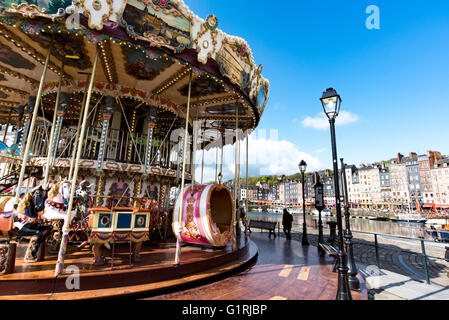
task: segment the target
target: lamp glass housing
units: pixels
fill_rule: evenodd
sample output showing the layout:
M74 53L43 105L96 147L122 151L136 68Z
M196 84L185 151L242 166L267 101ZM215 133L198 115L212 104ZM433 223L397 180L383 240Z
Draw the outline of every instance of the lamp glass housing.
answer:
M299 165L299 169L301 173L305 173L307 168L307 164L306 163L303 159Z
M341 98L334 89L330 88L331 89L327 89L327 91L323 93L323 97L321 99L324 111L326 115L330 120L334 120L338 117L340 110L341 102Z

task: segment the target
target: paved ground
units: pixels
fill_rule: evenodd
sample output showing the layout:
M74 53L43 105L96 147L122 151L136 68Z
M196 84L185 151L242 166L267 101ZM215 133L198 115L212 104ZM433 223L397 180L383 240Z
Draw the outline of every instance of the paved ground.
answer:
M284 238L268 239L268 233L253 232L250 238L257 245L259 254L256 265L244 271L214 283L183 291L149 298L149 300L335 300L337 291L337 274L332 272L333 259L328 257L318 257L317 248L310 246L302 247L300 242L284 240ZM363 296L360 292L352 292L353 300L367 299L366 289Z
M376 263L376 253L374 243L374 236L354 233L354 257L367 279L367 285L371 286L370 299L416 299L420 298L449 299L449 291L444 289L449 287L449 263L444 260L445 250L447 244L426 242L425 246L428 257L427 264L431 283L430 287L426 282L421 245L421 241L413 241L401 240L378 236L380 264L382 271L380 276ZM318 242L317 230L308 227L308 237L311 244L316 246ZM294 233L293 238L299 241L302 237L302 233ZM324 229L325 240L328 236L329 230ZM391 290L392 287L403 289Z

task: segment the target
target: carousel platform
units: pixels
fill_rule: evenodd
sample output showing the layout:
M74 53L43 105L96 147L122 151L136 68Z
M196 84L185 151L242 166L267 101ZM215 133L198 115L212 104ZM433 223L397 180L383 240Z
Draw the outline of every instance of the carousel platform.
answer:
M251 241L245 243L243 236L239 248L233 252L230 246L220 250L188 245L182 248L182 265L177 267L173 265L175 255L176 243L145 244L141 253L143 259L141 263L130 265L129 252L126 245L116 247L112 267L111 255L106 256L107 262L105 266L97 267L92 265L93 257L88 248L67 254L65 268L76 266L79 271L79 289L71 290L67 288L67 282L71 282L72 273L67 273L55 278L54 273L57 255L47 254L45 261L31 264L25 264L22 259L16 259L15 273L0 276L0 300L77 300L106 299L131 296L161 294L218 277L251 263L257 258L258 252L257 246Z

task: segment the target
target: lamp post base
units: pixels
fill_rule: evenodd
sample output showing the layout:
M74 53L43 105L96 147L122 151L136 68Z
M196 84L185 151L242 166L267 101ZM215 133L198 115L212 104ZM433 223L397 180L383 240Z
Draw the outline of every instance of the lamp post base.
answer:
M349 283L350 289L354 291L360 291L360 282L356 276L351 274L350 273L348 281Z
M307 238L307 232L306 225L304 222L303 227L303 232L302 241L302 245L306 245L306 246L310 245Z
M349 278L349 283L351 290L360 290L360 282L357 277L358 271L354 258L353 251L352 236L352 232L351 234L350 230L348 225L345 234L345 242L347 253L347 263ZM347 216L345 221L349 221L349 217Z
M337 266L338 274L338 288L336 300L352 300L352 297L349 284L348 273L349 269L347 266L347 256L345 252L340 249L339 253L338 254L338 268Z

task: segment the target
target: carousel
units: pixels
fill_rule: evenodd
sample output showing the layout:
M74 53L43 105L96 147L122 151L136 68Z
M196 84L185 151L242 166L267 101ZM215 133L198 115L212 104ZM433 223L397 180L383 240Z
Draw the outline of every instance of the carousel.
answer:
M226 34L218 28L218 19L212 14L204 20L194 14L182 0L91 0L38 2L34 0L0 0L0 120L3 142L0 146L0 280L0 299L89 299L147 292L198 280L245 264L257 255L257 248L248 240L239 189L241 145L245 140L248 151L248 135L257 127L268 101L269 82L262 77L262 66L255 63L252 51L244 39ZM232 192L222 181L224 145L235 145L235 186ZM216 151L215 181L204 181L204 151ZM66 284L75 273L80 286Z

